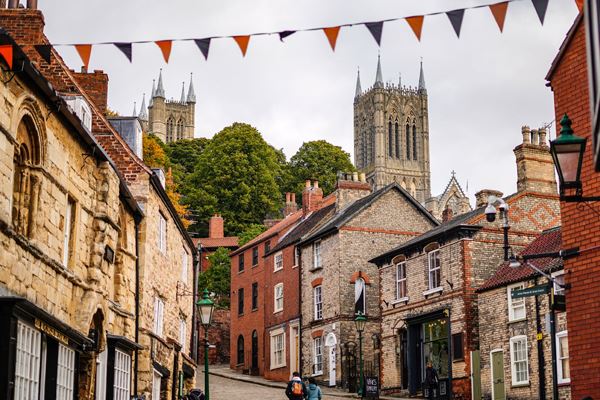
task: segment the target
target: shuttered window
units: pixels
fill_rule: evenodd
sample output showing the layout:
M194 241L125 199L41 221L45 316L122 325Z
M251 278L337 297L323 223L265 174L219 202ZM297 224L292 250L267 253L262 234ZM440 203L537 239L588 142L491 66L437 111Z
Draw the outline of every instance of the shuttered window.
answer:
M131 359L130 355L115 348L114 375L114 391L113 400L130 400L131 367Z
M32 327L18 320L17 350L16 355L14 400L38 400L39 396L40 379L41 349L41 333Z
M56 387L56 400L72 400L74 396L75 359L75 351L59 343L58 351Z

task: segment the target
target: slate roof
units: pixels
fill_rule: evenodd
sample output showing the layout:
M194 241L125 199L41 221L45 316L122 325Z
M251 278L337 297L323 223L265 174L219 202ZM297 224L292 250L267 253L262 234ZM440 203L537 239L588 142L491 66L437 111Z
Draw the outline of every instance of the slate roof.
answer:
M477 289L477 292L481 292L504 286L526 280L538 275L536 271L524 265L518 268L511 268L507 262L503 262L494 275L485 282L481 287ZM560 226L543 232L520 253L521 255L558 252L561 248L562 242ZM526 261L545 272L549 272L562 266L562 259L559 257L546 257L548 258L534 259Z

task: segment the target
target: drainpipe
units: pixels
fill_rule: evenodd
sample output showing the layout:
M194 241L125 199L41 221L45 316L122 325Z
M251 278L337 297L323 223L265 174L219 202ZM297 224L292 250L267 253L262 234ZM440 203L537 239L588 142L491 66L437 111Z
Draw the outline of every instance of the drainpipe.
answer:
M302 300L302 261L301 250L299 247L298 252L298 272L299 276L298 283L299 294L298 311L299 318L298 329L298 348L300 349L298 352L298 364L301 376L303 376L303 363L302 340L302 312L301 308ZM293 251L296 252L296 248L294 247Z
M139 228L140 220L139 216L134 218L135 226L135 253L136 257L135 266L135 342L139 345L139 317L140 301L139 297L140 293L140 287L139 258L140 254L139 249ZM134 373L134 394L138 397L138 370L139 350L137 346L135 350Z
M541 400L546 400L545 377L544 352L543 341L536 337L538 358L538 377L539 385L538 398ZM542 335L541 322L540 317L538 296L534 296L535 298L536 322L536 334ZM537 277L534 281L534 285L538 284Z
M202 246L200 242L198 242L198 253L194 257L193 284L193 298L192 321L193 325L192 336L192 359L198 364L198 331L197 310L196 304L198 300L198 282L199 274L201 266L202 258Z

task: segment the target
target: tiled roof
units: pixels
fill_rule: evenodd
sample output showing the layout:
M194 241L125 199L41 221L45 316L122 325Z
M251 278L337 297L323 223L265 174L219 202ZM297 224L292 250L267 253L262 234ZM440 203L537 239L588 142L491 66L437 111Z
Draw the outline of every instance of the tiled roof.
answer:
M534 270L524 265L518 268L511 268L507 262L503 262L495 274L484 283L477 291L480 292L522 281L539 274ZM522 255L558 252L561 248L562 243L560 226L559 227L544 231L519 254ZM548 258L533 259L526 261L544 272L548 272L561 266L562 262L561 257L546 257Z
M197 246L199 242L204 248L216 248L221 247L234 248L238 248L238 237L224 237L222 238L193 238L193 243Z

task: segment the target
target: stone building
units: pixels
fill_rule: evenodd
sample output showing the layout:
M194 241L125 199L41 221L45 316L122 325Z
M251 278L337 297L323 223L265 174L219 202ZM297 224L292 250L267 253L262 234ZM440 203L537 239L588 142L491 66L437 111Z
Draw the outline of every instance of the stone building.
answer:
M185 92L185 82L182 83L182 88L181 95L179 100L167 99L163 83L162 72L162 68L159 74L157 87L154 81L153 82L150 100L147 109L144 95L138 117L142 123L142 126L145 132L155 135L165 143L169 143L175 141L183 139L193 139L195 126L195 112L196 98L192 78L191 76L187 94Z
M439 226L387 252L380 254L372 260L379 268L381 287L381 310L382 359L381 378L383 391L416 394L422 391L422 381L426 362L431 361L440 374L440 398L450 398L455 394L471 399L471 386L470 377L474 354L479 348L477 297L475 292L496 270L503 256L503 240L502 221L486 222L484 212L489 195L502 196L498 191L482 190L476 194L477 209L448 220ZM536 130L531 142L532 132L526 127L522 128L523 143L514 149L517 165L518 191L504 199L508 203L510 224L509 241L514 253L520 251L544 230L560 224L560 214L552 161L543 131L541 136Z
M552 295L564 295L564 289L557 285L553 285L553 293L521 298L511 298L511 291L542 285L548 285L548 280L528 266L512 267L505 261L492 277L485 282L478 290L480 369L475 371L474 380L482 382L479 394L486 398L500 399L513 398L534 400L544 398L552 399L553 372L552 365L553 356L552 351L553 345L556 351L558 392L560 399L570 399L570 364L568 346L567 316L565 312L555 311L555 341L552 340L552 329L546 321L547 315L551 312L550 305ZM554 228L544 232L522 251L521 255L547 253L558 253L562 245L560 228ZM539 259L532 259L527 262L550 275L559 283L564 283L564 274L561 257L550 257Z
M432 197L426 200L425 206L437 219L441 221L445 219L448 220L454 217L472 210L467 194L463 190L457 179L454 171L452 171L451 178L443 192L440 195Z
M105 117L108 77L100 71L75 73L68 68L58 53L52 48L49 63L35 49L33 45L50 44L43 31L44 18L40 10L19 8L0 9L0 24L17 42L40 71L39 77L46 78L77 114L95 140L108 154L145 214L136 229L119 232L131 241L138 240L131 256L136 258L136 306L133 314L135 335L129 358L113 350L103 342L89 357L87 379L95 384L92 390L79 397L85 399L111 397L114 392L112 384L119 386L123 396L144 395L149 399L166 399L177 395L181 386L188 388L195 384L195 365L193 358L195 340L193 299L196 287L192 283L197 275L193 263L197 256L196 250L167 195L162 183L157 174L145 165ZM87 324L94 327L100 338L104 337L111 321L108 316L99 310ZM100 219L98 229L105 229L111 222L100 209L93 217ZM89 262L102 263L102 245L94 246L95 253ZM46 237L51 247L60 248L61 239ZM50 213L52 220L60 225L60 215ZM129 344L119 336L109 340ZM98 273L92 270L88 280L97 278ZM85 315L81 306L83 302L78 305L77 314ZM60 292L68 293L68 287L59 287ZM132 316L126 312L119 311L121 317ZM45 118L57 113L53 108ZM131 372L125 368L128 361L131 365ZM83 167L78 167L76 174L80 174ZM102 233L97 234L98 241L102 239ZM118 379L109 380L119 373ZM85 153L84 161L91 156ZM49 151L58 152L53 146ZM107 185L100 185L103 191ZM118 276L118 280L127 278Z

